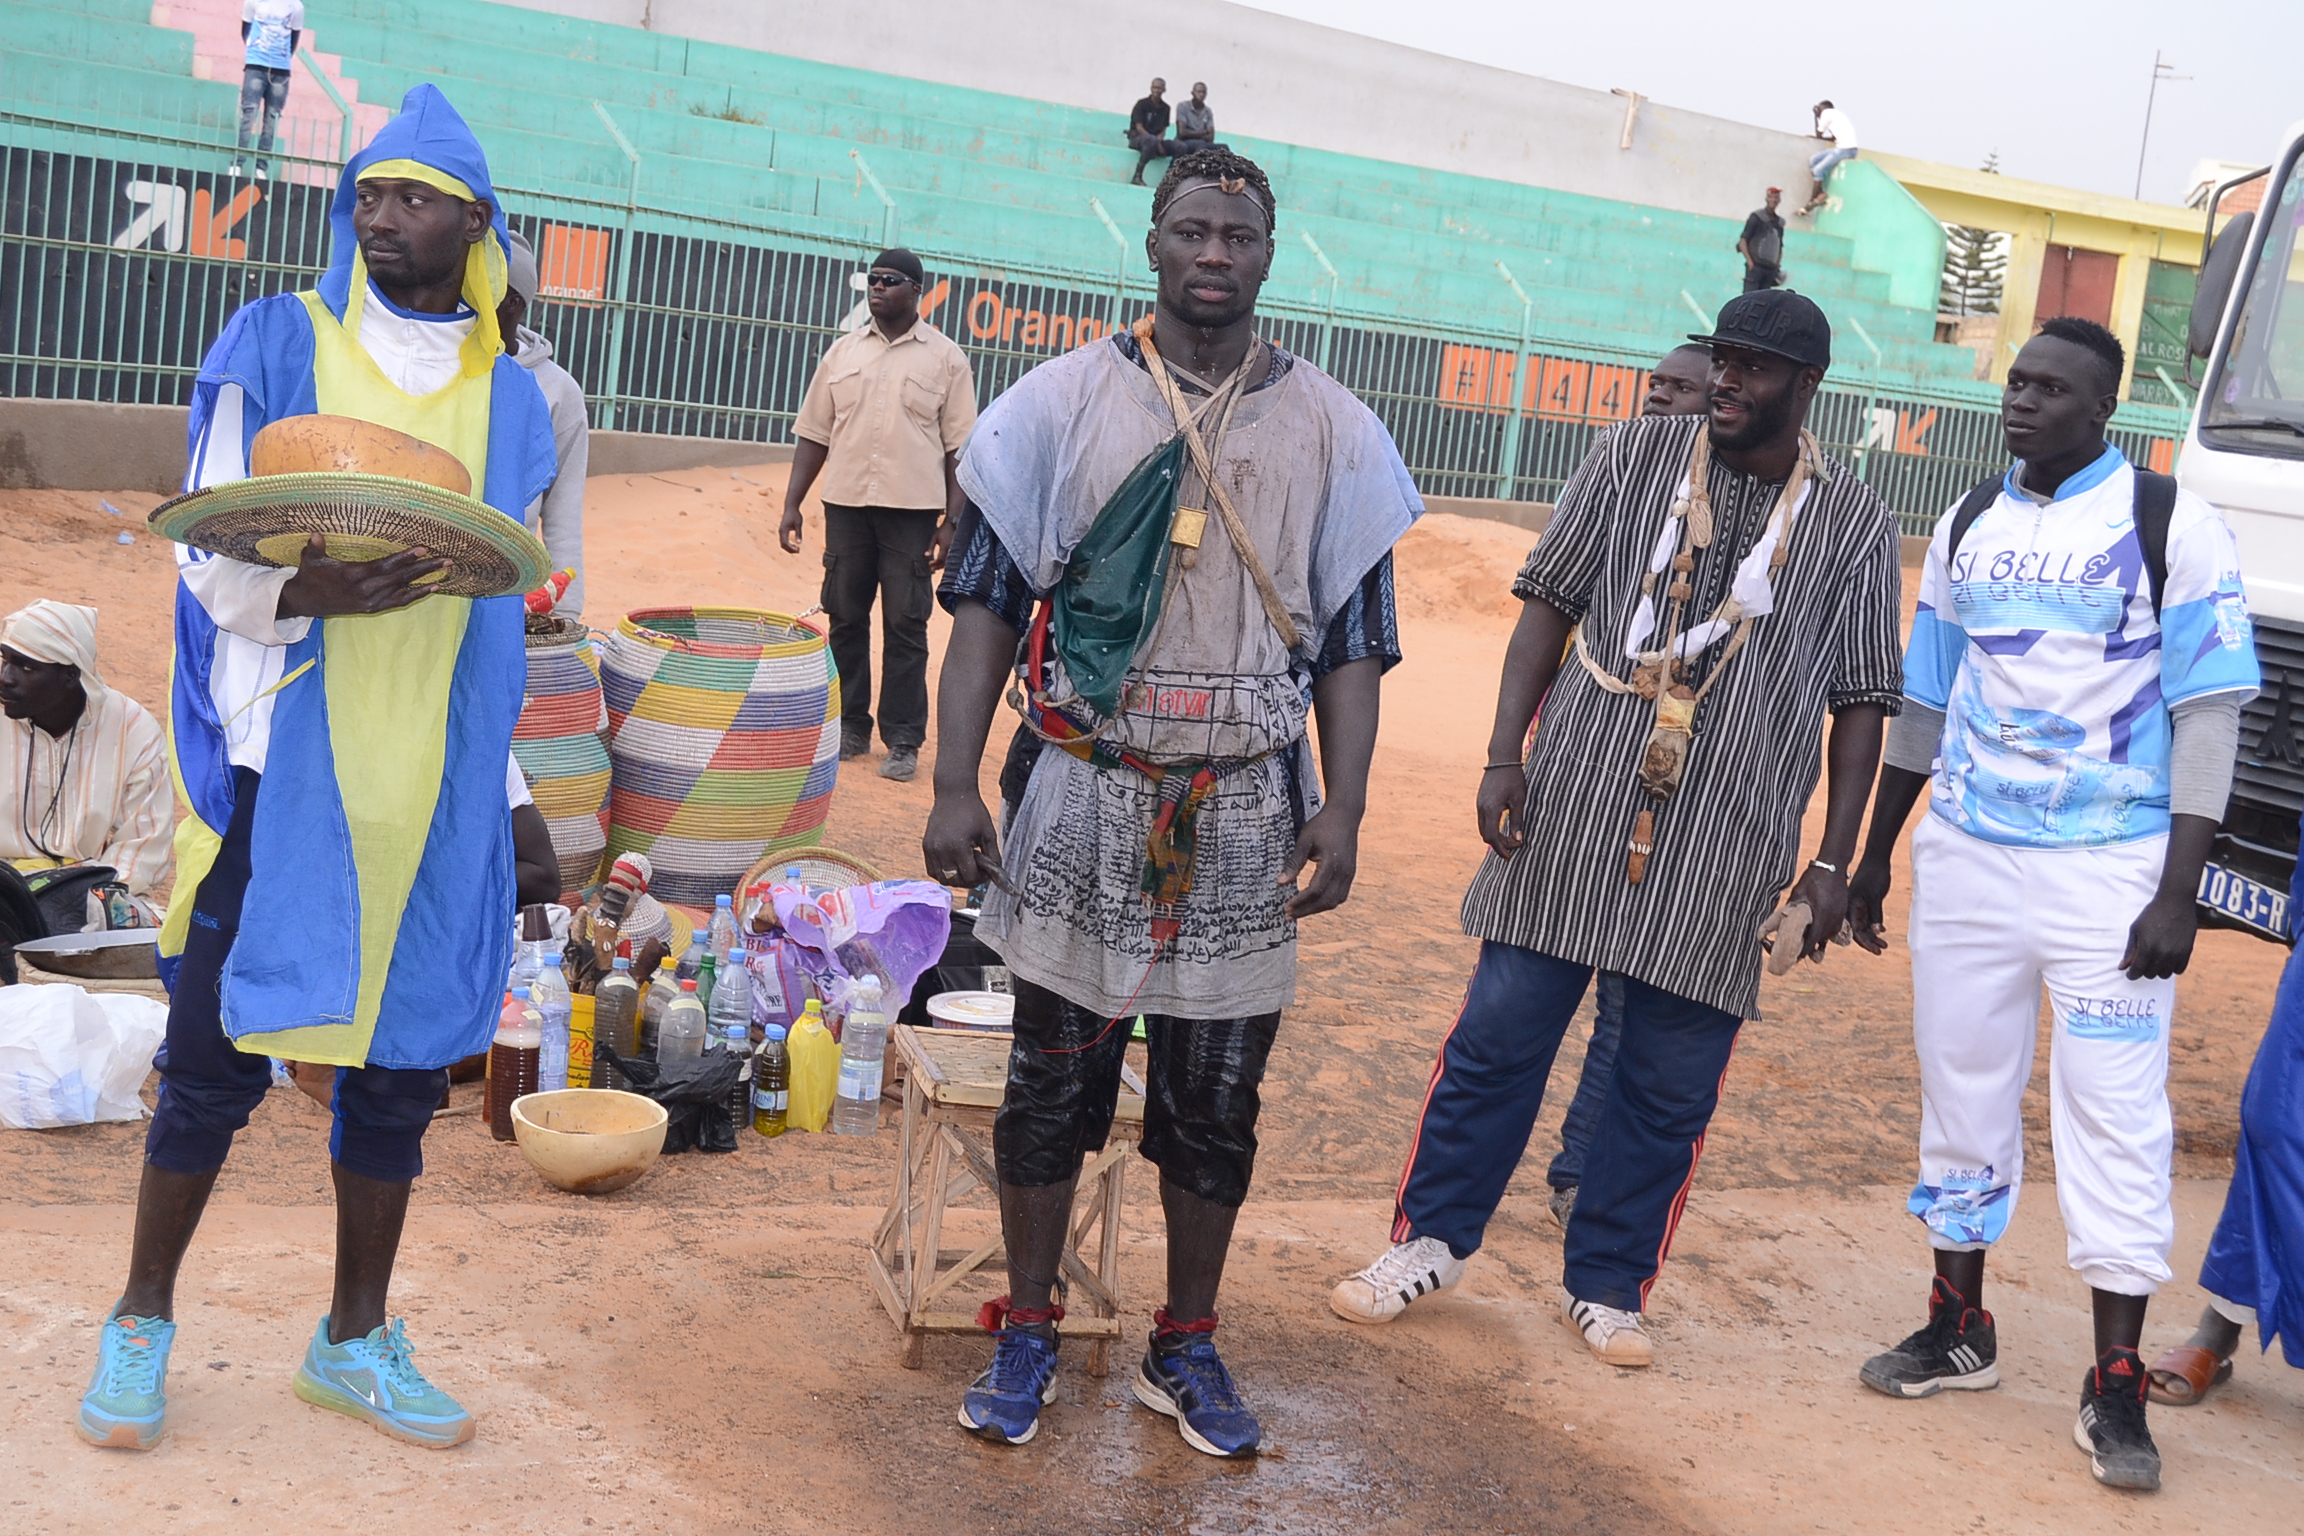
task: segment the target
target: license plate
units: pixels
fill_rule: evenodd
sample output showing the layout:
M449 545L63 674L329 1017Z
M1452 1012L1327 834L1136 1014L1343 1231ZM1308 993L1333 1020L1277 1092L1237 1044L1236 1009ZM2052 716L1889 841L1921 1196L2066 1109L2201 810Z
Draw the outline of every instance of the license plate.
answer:
M2210 862L2204 865L2197 894L2200 904L2270 939L2285 943L2289 941L2287 905L2287 893Z

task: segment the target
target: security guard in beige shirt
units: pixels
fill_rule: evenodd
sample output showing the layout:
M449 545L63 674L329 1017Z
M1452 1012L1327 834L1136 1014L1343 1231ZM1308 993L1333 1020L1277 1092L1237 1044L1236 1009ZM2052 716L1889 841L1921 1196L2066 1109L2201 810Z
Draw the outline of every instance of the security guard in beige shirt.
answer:
M918 317L925 273L916 255L896 248L875 257L867 274L870 324L835 341L818 365L795 423L796 445L779 536L783 549L796 554L801 547L803 500L822 473L826 525L825 578L822 593L843 698L842 759L868 754L872 730L870 620L875 586L883 603L880 730L888 751L881 776L912 780L928 720L927 625L933 602L932 577L964 499L955 475L957 456L977 417L972 372L962 348Z

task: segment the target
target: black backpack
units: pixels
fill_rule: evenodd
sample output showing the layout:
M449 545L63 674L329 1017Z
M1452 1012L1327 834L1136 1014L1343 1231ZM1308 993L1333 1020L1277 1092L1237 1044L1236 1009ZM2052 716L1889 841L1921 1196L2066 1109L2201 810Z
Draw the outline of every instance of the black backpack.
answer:
M2160 614L2167 569L2167 540L2178 486L2174 478L2137 468L2135 475L2133 518L2143 556L2152 609L2156 622ZM1965 534L1982 513L1996 500L2005 478L2004 472L1987 478L1969 491L1953 515L1946 560L1948 572Z

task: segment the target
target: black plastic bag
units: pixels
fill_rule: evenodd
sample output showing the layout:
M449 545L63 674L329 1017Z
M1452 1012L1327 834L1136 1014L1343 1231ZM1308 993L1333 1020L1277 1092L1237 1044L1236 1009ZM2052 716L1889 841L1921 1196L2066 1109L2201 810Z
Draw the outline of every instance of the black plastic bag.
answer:
M919 1028L933 1026L926 1009L929 998L945 992L986 990L986 968L1006 965L1001 955L975 936L975 919L963 912L954 911L947 943L936 965L915 982L911 994L897 1021ZM1007 990L1005 986L988 990Z
M596 1046L594 1055L625 1075L629 1090L663 1105L668 1117L663 1153L697 1152L734 1153L738 1140L729 1103L745 1059L725 1051L706 1053L692 1071L665 1081L658 1063L651 1057L621 1058L608 1047Z

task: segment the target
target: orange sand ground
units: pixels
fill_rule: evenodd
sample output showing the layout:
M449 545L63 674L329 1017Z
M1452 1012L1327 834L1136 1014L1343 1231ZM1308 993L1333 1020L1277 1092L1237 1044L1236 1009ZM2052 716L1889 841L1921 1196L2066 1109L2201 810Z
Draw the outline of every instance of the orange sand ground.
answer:
M918 1373L896 1366L894 1333L862 1282L861 1246L889 1191L895 1142L792 1136L723 1158L672 1157L634 1189L592 1201L555 1194L468 1117L438 1124L394 1291L430 1371L483 1417L478 1442L446 1455L409 1450L292 1399L287 1376L327 1295L331 1224L321 1110L276 1092L241 1141L184 1278L169 1441L140 1460L78 1445L68 1422L127 1254L140 1127L0 1135L0 1241L14 1257L0 1302L0 1528L10 1532L406 1531L1601 1532L2293 1531L2304 1477L2304 1376L2252 1353L2209 1407L2153 1411L2168 1478L2154 1498L2096 1489L2069 1432L2089 1345L2085 1290L2064 1265L2045 1122L2046 1044L2027 1108L2033 1187L1992 1271L2005 1383L1997 1393L1894 1404L1857 1386L1857 1363L1919 1322L1927 1255L1902 1207L1918 1118L1905 961L1844 951L1763 987L1766 1020L1745 1030L1686 1221L1652 1304L1659 1365L1621 1374L1593 1362L1555 1317L1559 1254L1542 1175L1581 1048L1569 1045L1528 1159L1462 1289L1384 1330L1354 1329L1326 1311L1324 1289L1380 1247L1408 1129L1471 956L1453 913L1477 853L1468 807L1525 536L1499 525L1433 516L1399 550L1405 663L1391 676L1355 901L1305 928L1303 993L1272 1058L1260 1165L1225 1289L1227 1353L1267 1426L1268 1454L1253 1466L1208 1462L1127 1397L1124 1350L1104 1382L1069 1366L1039 1441L1019 1451L979 1446L950 1423L982 1342L935 1339ZM822 541L795 560L773 546L781 468L609 477L591 482L591 622L648 604L812 605ZM0 491L0 612L42 594L98 603L109 680L155 706L165 690L171 552L140 530L148 497ZM2238 1088L2263 1027L2282 954L2245 936L2211 933L2183 984L2174 1044L2180 1277L2156 1306L2148 1346L2180 1337L2201 1304L2192 1280L2229 1172ZM827 840L912 873L930 788L882 782L866 763L844 775ZM1137 1165L1124 1263L1130 1309L1149 1314L1162 1263L1151 1178ZM956 1244L992 1230L980 1214L954 1217Z

